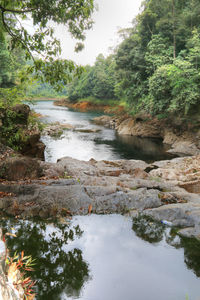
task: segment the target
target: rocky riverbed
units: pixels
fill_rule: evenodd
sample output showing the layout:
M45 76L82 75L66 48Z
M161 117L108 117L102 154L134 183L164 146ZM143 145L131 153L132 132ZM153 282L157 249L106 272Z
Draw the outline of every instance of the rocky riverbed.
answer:
M200 239L200 156L177 158L172 160L156 162L152 164L148 164L143 161L135 160L97 161L93 159L89 161L81 161L67 157L59 159L57 163L49 163L29 158L22 158L22 157L10 155L0 163L1 174L0 191L0 202L1 214L8 214L20 217L30 217L39 216L43 218L76 215L83 215L89 212L100 214L120 213L135 216L139 214L152 216L156 220L166 220L172 222L172 225L183 227L179 232L183 235L188 236L194 236ZM30 166L32 177L27 172ZM5 171L13 168L13 172ZM4 175L2 170L5 170Z

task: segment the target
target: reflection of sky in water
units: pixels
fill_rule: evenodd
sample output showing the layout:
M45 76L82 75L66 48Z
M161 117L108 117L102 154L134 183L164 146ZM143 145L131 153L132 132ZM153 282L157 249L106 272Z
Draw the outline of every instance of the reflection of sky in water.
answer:
M127 159L140 159L148 161L160 160L168 158L161 143L149 139L145 139L129 136L120 136L116 135L114 130L102 127L91 123L90 120L99 114L91 112L84 113L71 111L67 108L54 106L52 101L39 101L37 104L32 106L36 112L41 113L44 117L41 119L45 122L50 123L58 122L71 124L77 129L98 129L101 131L94 133L87 133L69 130L65 130L61 138L55 138L48 136L42 137L42 140L46 145L45 157L46 161L55 162L62 157L67 156L86 161L92 158L99 160L113 160L122 158Z
M75 217L75 223L79 224L84 233L80 239L74 241L68 246L63 246L66 251L77 247L82 249L84 259L89 262L89 268L93 279L87 283L83 292L83 296L79 299L98 300L109 300L111 299L120 300L124 299L129 300L135 299L148 300L162 299L163 300L184 300L187 294L195 300L199 290L199 281L192 272L187 269L184 263L184 256L183 249L178 250L170 246L163 240L158 244L151 244L144 241L137 237L131 229L132 223L131 219L120 216L113 215L111 216L101 216L79 217Z
M194 274L200 266L191 251L191 241L181 249L182 240L170 233L170 229L166 229L160 224L153 229L160 232L157 242L152 243L146 242L148 229L144 239L137 237L143 234L138 226L135 233L132 229L133 224L132 219L117 215L74 216L70 225L58 225L41 223L32 223L28 221L19 220L7 221L6 230L10 232L12 226L18 238L7 237L9 248L19 253L23 249L26 255L32 255L38 264L36 272L31 275L38 280L39 287L37 299L48 300L70 300L74 299L85 300L134 300L147 300L185 300L187 294L190 300L199 300L199 279ZM190 270L184 261L190 261ZM174 241L177 245L177 249L171 245ZM197 249L199 254L199 243Z

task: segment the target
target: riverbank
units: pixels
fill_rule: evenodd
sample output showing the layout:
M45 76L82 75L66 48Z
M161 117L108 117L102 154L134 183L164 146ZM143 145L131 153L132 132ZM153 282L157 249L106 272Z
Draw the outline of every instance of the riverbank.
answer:
M68 99L61 99L54 102L54 105L59 106L68 107L68 108L82 112L86 112L93 111L101 112L109 114L117 114L124 113L124 107L120 105L117 105L116 101L108 101L108 104L104 104L107 102L100 101L96 102L92 101L87 101L89 100L84 101L74 102L74 103L69 101Z
M0 166L1 173L0 192L0 206L2 215L6 214L18 217L26 218L38 216L42 218L56 217L91 213L103 214L117 213L135 216L139 214L149 215L160 221L164 219L171 222L175 226L181 226L187 228L180 232L185 235L200 238L200 155L147 163L141 160L132 160L118 159L113 161L109 160L99 160L91 159L87 161L79 160L68 157L61 158L55 163L49 163L33 158L21 155L9 148L2 146L0 150L1 155ZM127 119L121 120L119 125L118 124L119 117L102 116L98 121L107 120L107 125L116 128L125 122L127 125ZM137 118L136 125L142 124L144 120ZM136 124L130 120L131 126ZM161 130L153 124L156 130Z
M87 111L101 111L108 115L98 117L93 120L95 124L102 125L109 128L115 129L118 135L127 135L145 138L153 138L162 139L164 144L168 145L171 148L167 151L173 155L182 156L200 155L200 120L196 119L192 121L179 118L159 119L155 117L151 117L150 115L142 115L142 114L132 117L125 112L123 106L113 106L96 104L91 102L83 102L71 103L67 100L62 100L60 101L55 101L54 105L62 106L70 108L74 110L86 112Z
M180 156L200 155L200 124L198 123L193 124L193 125L178 119L174 120L159 120L156 118L151 118L148 116L137 116L134 118L126 116L128 115L116 116L113 117L108 115L99 117L93 119L94 123L115 129L119 135L128 135L140 137L145 137L162 139L163 143L170 146L169 153Z

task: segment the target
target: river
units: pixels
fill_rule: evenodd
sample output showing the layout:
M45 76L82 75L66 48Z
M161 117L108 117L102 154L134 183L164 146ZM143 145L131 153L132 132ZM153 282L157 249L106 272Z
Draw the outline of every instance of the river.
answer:
M34 270L30 275L36 282L36 300L43 300L131 300L200 300L200 242L192 239L182 238L177 235L175 228L170 228L146 218L139 218L135 219L119 215L90 215L88 216L75 216L71 219L60 218L56 221L32 220L21 220L4 217L0 220L1 226L5 232L14 233L6 238L11 255L24 251L26 255L30 255L36 260ZM144 142L140 141L135 147L134 140L122 139L112 130L95 125L89 120L97 114L74 112L62 107L55 107L52 102L41 101L34 105L35 110L43 115L43 121L50 122L70 123L77 128L86 129L95 128L101 131L94 133L85 133L77 131L67 131L59 138L54 138L47 136L43 136L43 140L46 144L46 160L54 162L62 156L71 156L75 158L87 160L92 157L96 159L142 158L147 161L167 156L161 144L150 140L144 141L147 145L141 149L138 145ZM156 148L157 152L153 153Z
M75 130L65 130L62 135L58 138L47 136L43 136L42 141L46 144L45 160L51 162L56 162L60 157L68 156L82 160L89 160L93 158L97 160L136 159L140 159L149 162L157 160L168 159L173 157L165 151L168 149L163 145L161 140L155 139L142 138L130 136L119 136L113 129L103 128L105 127L93 124L91 120L100 114L93 112L88 112L86 113L73 111L64 107L54 106L52 101L38 101L31 107L43 116L41 120L47 123L52 123L59 122L62 124L68 123L75 127ZM94 128L96 132L88 132L86 132Z

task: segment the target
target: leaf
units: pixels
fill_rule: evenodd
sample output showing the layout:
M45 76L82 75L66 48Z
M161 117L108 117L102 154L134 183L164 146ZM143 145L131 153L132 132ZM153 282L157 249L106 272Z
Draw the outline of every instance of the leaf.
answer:
M88 214L91 214L92 210L92 205L91 203L88 207Z
M7 232L5 235L15 237L17 237L15 234Z

